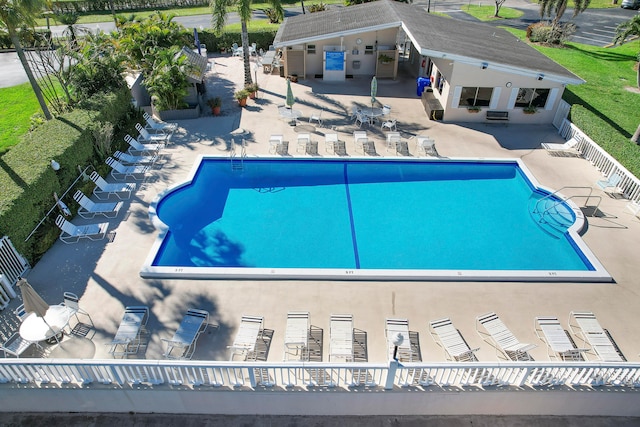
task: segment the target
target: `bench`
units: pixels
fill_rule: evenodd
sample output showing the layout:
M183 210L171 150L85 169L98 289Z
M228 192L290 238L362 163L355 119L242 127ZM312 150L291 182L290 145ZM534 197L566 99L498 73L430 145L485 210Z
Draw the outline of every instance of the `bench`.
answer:
M486 119L489 120L509 120L508 115L509 115L508 111L487 111L486 114Z

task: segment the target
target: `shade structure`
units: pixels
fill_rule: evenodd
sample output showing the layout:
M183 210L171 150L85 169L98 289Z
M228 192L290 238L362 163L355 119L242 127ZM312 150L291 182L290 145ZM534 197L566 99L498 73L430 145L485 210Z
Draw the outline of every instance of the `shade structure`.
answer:
M376 103L377 87L377 80L375 76L374 76L371 81L371 102L372 108L373 108L375 101Z
M34 313L38 316L44 318L49 306L35 290L31 286L26 279L20 278L17 284L21 291L25 312L30 313Z
M290 108L294 105L295 101L295 97L293 95L291 87L291 83L289 79L287 79L287 88L286 101L286 105Z

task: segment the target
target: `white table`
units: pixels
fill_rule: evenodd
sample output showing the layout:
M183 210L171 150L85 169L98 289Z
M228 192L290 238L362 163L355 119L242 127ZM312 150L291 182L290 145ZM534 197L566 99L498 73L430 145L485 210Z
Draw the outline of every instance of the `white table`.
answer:
M297 119L302 116L302 111L293 109L285 108L280 108L279 111L279 115L284 118L289 120L291 125L295 125L297 123Z
M23 321L19 329L20 336L27 341L36 342L57 338L68 324L72 313L66 306L60 305L54 305L49 307L43 318L38 316L34 313L30 313Z
M379 117L383 115L383 109L379 108L364 108L360 110L362 114L369 119L369 124L373 123L377 117Z

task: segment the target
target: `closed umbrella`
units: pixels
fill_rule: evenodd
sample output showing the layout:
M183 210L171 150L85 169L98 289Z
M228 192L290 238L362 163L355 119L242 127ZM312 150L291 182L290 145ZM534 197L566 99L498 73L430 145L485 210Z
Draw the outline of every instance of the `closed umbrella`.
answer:
M290 81L291 80L287 79L287 85L286 104L291 109L295 102L295 98L293 95L291 87Z
M30 313L34 313L43 319L49 307L49 306L42 298L32 287L25 278L20 278L17 284L21 291L25 312Z
M377 89L377 80L375 76L372 78L371 85L371 101L372 109L373 109L375 101L376 101Z

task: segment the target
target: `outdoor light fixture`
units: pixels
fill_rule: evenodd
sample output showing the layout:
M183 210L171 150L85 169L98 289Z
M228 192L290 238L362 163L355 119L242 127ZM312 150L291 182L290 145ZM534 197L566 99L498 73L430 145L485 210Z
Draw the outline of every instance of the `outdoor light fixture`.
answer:
M401 332L398 332L392 341L393 345L394 345L393 360L397 361L397 357L398 347L403 344L404 338Z
M483 70L486 69L487 69L489 64L485 62L483 62L481 66Z
M538 74L537 79L537 80L541 81L539 80L543 80L544 76L544 74Z
M60 164L54 160L52 158L51 162L51 166L54 171L58 171L60 168Z

